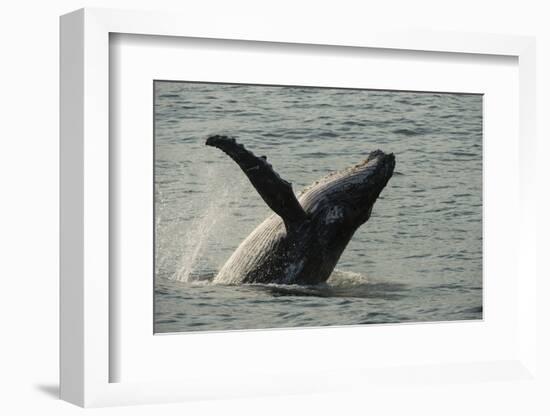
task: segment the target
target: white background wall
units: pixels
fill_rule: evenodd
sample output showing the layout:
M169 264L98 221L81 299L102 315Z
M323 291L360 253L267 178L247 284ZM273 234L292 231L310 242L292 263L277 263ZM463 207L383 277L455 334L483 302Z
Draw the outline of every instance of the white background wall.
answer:
M548 252L549 221L542 214L549 211L548 180L549 129L546 124L550 113L550 13L546 10L545 1L468 0L452 1L407 0L347 1L246 1L90 0L86 2L63 0L40 1L12 0L3 3L0 15L1 46L0 132L0 181L2 200L0 207L1 280L0 299L1 339L0 346L0 413L5 414L74 414L82 410L56 399L58 379L58 66L58 16L81 7L106 7L144 9L177 10L204 16L246 14L252 18L273 19L282 25L301 24L307 31L307 21L318 18L334 29L341 25L368 26L374 22L407 27L427 27L432 29L534 35L538 42L538 118L539 146L532 154L537 160L540 193L539 255L543 275L550 277L547 261L542 256ZM389 388L385 394L374 397L367 391L360 397L340 393L331 395L255 399L94 410L100 414L262 414L376 414L445 414L449 415L486 414L550 414L547 397L550 385L533 390L531 383L519 386L505 383L488 383L482 386L456 385L433 386L428 390L421 387L397 394ZM546 351L550 351L548 331L549 306L539 301L540 312L541 366L546 375L550 374ZM543 301L550 285L544 281L537 287Z

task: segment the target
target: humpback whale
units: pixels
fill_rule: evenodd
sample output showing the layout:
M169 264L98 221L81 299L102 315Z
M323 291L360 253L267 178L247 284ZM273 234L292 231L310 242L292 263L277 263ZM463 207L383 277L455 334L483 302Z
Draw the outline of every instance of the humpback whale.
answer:
M274 213L257 226L238 247L222 267L214 279L214 283L228 284L251 283L266 283L312 285L324 282L329 278L340 257L356 230L370 218L374 203L392 176L395 165L395 156L378 150L370 152L363 162L338 172L331 173L306 188L297 199L292 189L291 183L281 178L268 162L265 156L257 157L232 137L216 135L207 138L206 145L220 149L237 163L261 197Z

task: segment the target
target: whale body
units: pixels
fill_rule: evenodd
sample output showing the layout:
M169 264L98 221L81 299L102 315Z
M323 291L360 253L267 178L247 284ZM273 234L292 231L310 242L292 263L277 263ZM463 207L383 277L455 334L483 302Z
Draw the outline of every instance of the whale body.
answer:
M241 168L261 197L274 212L253 230L251 234L240 244L214 278L214 283L229 284L252 283L267 283L313 285L324 282L329 278L343 252L356 230L370 218L373 205L393 174L395 163L395 156L378 150L370 152L365 160L356 165L341 171L328 174L305 189L297 199L290 183L280 177L268 162L265 156L257 157L232 137L216 135L208 138L206 144L220 149L233 159Z

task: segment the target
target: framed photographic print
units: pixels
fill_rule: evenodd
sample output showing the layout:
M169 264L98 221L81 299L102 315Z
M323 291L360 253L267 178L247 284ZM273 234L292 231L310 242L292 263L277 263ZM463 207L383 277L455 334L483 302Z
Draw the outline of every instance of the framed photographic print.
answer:
M526 150L534 137L532 122L534 103L534 41L530 38L468 34L386 33L373 30L359 33L288 30L243 25L236 35L229 23L205 28L189 16L87 9L61 17L61 204L62 208L61 315L61 398L83 406L164 402L204 398L359 389L380 383L444 381L527 380L534 370L535 275L529 260L534 222L527 213L531 188Z

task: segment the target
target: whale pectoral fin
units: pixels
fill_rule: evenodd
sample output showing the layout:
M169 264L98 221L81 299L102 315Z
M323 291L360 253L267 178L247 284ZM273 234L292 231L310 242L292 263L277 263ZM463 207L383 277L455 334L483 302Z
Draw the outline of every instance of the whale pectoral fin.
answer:
M238 164L262 198L272 210L282 218L288 231L293 224L299 223L306 219L307 215L298 201L292 189L292 184L281 178L267 161L266 156L258 157L246 149L243 145L236 142L235 138L224 136L217 135L208 137L206 141L206 145L215 147L221 150L229 156Z

